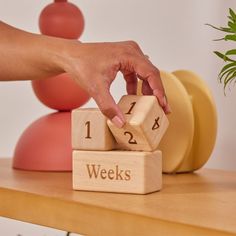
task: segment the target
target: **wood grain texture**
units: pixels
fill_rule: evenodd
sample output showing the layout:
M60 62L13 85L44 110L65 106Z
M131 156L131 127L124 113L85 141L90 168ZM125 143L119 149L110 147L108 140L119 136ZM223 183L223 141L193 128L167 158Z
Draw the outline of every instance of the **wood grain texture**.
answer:
M110 131L107 125L107 118L103 115L99 109L95 108L79 108L72 111L72 149L91 150L111 150L115 148L115 140Z
M108 125L116 140L119 145L120 149L128 150L147 151L152 151L157 149L158 145L166 131L169 124L168 120L162 109L159 104L155 96L146 96L126 95L121 98L118 104L124 114L126 119L126 123L122 129L118 128L109 120L107 121Z
M94 192L72 191L72 173L50 173L22 171L12 169L10 159L0 159L0 215L6 217L14 219L87 235L94 235L98 236L109 235L115 236L146 235L154 236L159 235L192 236L221 236L236 235L235 213L236 209L236 172L204 169L192 174L163 175L163 187L162 191L146 195L119 194Z
M120 151L81 151L75 150L73 153L73 188L76 190L101 191L106 192L116 192L129 193L144 194L161 190L162 184L162 156L160 151L150 152Z

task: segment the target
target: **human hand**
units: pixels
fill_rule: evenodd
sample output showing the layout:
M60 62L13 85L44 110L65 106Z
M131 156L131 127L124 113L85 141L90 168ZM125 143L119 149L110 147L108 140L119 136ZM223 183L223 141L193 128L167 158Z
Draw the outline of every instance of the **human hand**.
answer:
M149 60L143 53L137 43L131 41L111 43L81 43L77 41L70 41L70 44L65 48L62 63L63 69L70 74L72 78L76 80L82 88L86 90L89 94L96 102L102 113L110 119L116 126L121 127L125 124L125 119L123 114L110 93L110 87L116 76L119 71L123 73L124 78L126 81L127 94L136 94L137 88L137 78L143 80L142 91L144 95L155 95L159 102L165 113L169 113L170 109L165 94L159 71Z
M82 43L76 40L71 40L29 33L15 28L0 21L0 32L2 36L0 39L0 51L2 56L0 58L1 71L0 80L27 80L46 79L64 72L69 73L73 79L93 97L101 111L118 127L122 127L125 123L125 119L123 114L115 102L109 90L111 85L119 71L122 72L126 81L128 94L136 94L137 86L137 78L143 80L142 91L144 95L155 95L166 114L170 111L160 76L159 70L155 67L143 53L137 43L132 41L109 43Z

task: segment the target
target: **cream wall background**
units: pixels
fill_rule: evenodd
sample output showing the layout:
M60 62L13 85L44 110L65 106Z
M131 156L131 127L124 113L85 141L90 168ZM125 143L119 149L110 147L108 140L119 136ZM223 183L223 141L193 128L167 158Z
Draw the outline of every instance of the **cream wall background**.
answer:
M213 55L212 50L226 49L224 43L215 42L211 40L222 35L203 24L210 23L217 25L224 25L227 20L226 16L230 7L236 10L236 0L180 0L176 1L170 0L127 0L123 1L107 0L70 0L80 7L84 14L86 22L84 34L81 39L85 41L115 41L131 39L137 41L141 46L144 52L149 55L153 63L161 69L169 71L177 69L187 69L194 70L202 76L209 86L215 98L218 112L219 124L217 142L212 157L206 166L223 169L236 169L235 147L236 133L234 129L236 117L235 107L236 103L236 87L224 97L222 86L217 81L217 74L223 63ZM54 111L45 107L35 98L29 82L0 82L0 157L11 157L17 140L22 132L30 123L43 115ZM41 9L52 1L46 0L35 1L29 0L0 0L0 19L10 24L27 31L38 32L38 17ZM112 88L112 92L117 100L125 93L124 82L119 75ZM95 106L92 101L86 106Z

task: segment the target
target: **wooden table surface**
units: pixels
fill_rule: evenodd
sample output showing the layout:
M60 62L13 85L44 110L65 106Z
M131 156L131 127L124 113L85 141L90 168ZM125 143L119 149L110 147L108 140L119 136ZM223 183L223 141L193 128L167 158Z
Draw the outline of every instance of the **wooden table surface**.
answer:
M72 189L72 177L71 173L64 173L32 172L13 170L9 159L0 159L0 214L1 216L23 221L87 235L94 235L98 236L111 235L127 236L138 235L152 235L177 236L212 235L216 236L221 235L236 235L236 172L232 172L204 169L192 174L164 175L164 186L161 192L145 195L120 194L74 191Z

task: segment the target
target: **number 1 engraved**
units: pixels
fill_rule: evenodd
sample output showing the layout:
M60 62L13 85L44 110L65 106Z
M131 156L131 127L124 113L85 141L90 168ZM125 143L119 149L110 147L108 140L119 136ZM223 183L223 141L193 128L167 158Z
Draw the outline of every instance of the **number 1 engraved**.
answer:
M131 112L133 109L136 103L137 102L133 102L130 104L131 106L128 112L124 114L131 114Z
M125 133L124 131L124 135L129 135L130 137L128 141L129 144L137 144L137 142L134 138L133 140L133 134L130 132L126 131Z
M152 127L152 130L158 129L160 126L160 124L158 123L160 119L160 117L159 117L157 118L156 118L154 123Z
M87 121L85 124L86 127L87 125L87 136L84 138L88 139L91 139L92 137L90 135L90 121Z

